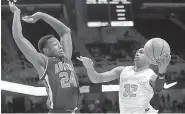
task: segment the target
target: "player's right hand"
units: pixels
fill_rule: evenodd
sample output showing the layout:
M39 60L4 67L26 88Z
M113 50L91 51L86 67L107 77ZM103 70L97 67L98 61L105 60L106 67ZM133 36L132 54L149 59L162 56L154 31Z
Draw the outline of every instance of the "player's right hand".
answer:
M77 57L78 60L81 61L86 68L93 68L94 64L93 62L90 58L79 56L81 57Z
M19 11L21 10L17 8L14 3L9 1L9 6L11 11L14 13L17 11Z
M30 16L26 16L22 17L22 20L28 23L34 23L40 19L41 19L42 15L42 13L40 12L36 12L36 13Z
M159 73L165 73L168 66L171 60L171 55L166 53L165 53L157 60L157 64L159 69Z

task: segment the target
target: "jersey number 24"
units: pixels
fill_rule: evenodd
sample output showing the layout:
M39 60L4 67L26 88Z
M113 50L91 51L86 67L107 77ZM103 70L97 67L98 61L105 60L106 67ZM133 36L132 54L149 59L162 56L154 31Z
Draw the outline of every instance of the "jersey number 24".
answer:
M71 86L71 82L76 88L77 86L77 85L75 77L73 72L71 72L71 75L69 80L69 76L67 72L60 72L59 76L62 78L60 79L61 85L62 88L67 88Z

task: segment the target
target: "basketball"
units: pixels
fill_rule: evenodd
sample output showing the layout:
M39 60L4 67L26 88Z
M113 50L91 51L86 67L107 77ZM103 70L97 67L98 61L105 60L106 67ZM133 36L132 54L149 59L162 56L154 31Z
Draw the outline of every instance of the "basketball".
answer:
M157 65L156 61L157 61L159 57L165 53L166 53L170 54L171 52L169 44L164 40L160 38L153 38L148 41L146 43L144 47L144 51L146 56L147 56L150 63L151 64Z

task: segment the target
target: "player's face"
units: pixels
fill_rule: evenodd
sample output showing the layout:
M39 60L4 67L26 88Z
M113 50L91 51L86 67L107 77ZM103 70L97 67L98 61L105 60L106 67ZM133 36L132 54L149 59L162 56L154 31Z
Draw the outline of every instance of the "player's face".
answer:
M148 60L144 53L144 48L139 48L141 49L138 49L135 55L134 61L136 62L134 63L144 64L142 65L147 64L148 64Z
M49 39L47 42L47 46L49 55L52 56L59 58L61 58L65 56L65 54L63 50L63 48L61 44L57 39L53 37L54 38Z

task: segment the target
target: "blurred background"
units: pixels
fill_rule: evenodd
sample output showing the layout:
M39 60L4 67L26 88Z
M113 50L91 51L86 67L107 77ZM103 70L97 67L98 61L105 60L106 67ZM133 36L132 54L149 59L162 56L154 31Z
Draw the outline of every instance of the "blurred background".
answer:
M117 66L125 65L133 65L133 58L136 50L144 45L150 38L159 37L165 39L169 44L171 48L172 59L167 71L166 84L177 82L177 84L169 88L165 88L160 94L160 100L153 100L158 104L159 112L168 113L180 113L185 112L185 40L185 0L17 0L15 4L21 9L21 16L30 15L38 11L48 13L61 21L70 28L72 32L73 50L73 55L72 60L79 79L82 94L80 99L81 107L81 112L90 113L119 113L119 105L118 92L116 88L119 83L119 79L107 83L97 84L92 84L88 77L85 68L81 65L83 64L76 59L77 56L85 56L89 57L94 61L96 70L99 72L107 71ZM5 82L11 82L14 84L19 84L26 85L30 87L45 87L39 80L37 72L20 51L16 45L12 37L12 22L13 16L9 9L7 0L1 0L1 80ZM9 90L1 90L1 113L28 113L32 112L39 113L48 112L46 105L47 95L40 95L36 96L31 94L25 93L26 90L19 88L23 93ZM44 21L40 20L33 24L29 24L22 21L23 34L34 46L38 51L37 42L43 35L52 34L59 38L54 30L47 24ZM157 72L157 66L151 66L152 69Z

